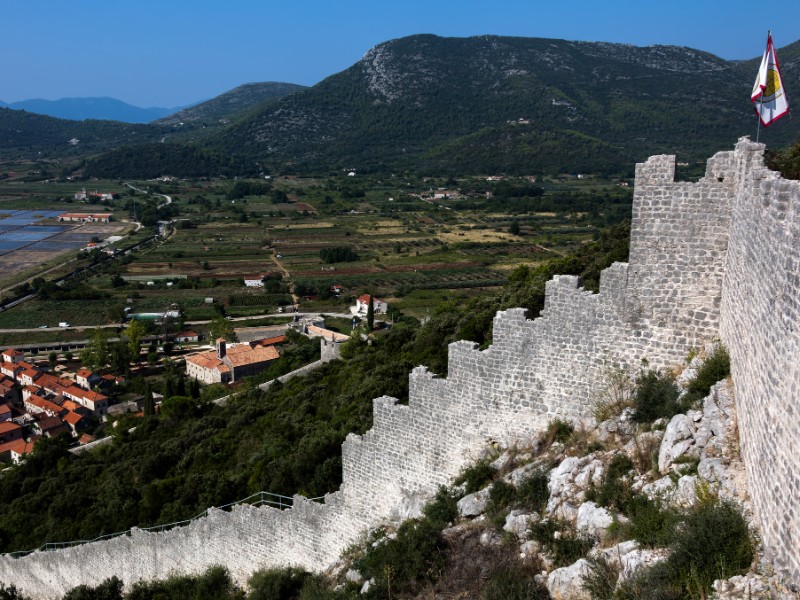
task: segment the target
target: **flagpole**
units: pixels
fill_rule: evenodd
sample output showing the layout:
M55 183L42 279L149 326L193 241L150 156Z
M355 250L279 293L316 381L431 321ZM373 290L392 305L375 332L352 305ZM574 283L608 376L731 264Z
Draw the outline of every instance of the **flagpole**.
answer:
M761 116L763 109L763 89L759 97L759 103L760 107L757 114L757 137L756 142L759 143L760 128L761 120ZM769 48L769 43L771 35L771 30L768 30L767 45L767 51Z
M756 142L759 143L759 139L761 119L761 113L763 109L763 92L759 99L760 106L760 110L758 111L757 118L757 137Z

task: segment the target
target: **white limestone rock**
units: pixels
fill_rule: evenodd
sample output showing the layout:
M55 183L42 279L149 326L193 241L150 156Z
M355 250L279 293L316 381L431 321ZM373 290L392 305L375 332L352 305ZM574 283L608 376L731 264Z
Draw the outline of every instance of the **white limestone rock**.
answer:
M577 511L576 524L578 531L600 538L604 537L607 529L613 522L613 517L609 511L604 508L598 506L593 502L584 502Z
M529 513L522 510L511 510L507 516L503 530L514 534L523 539L528 533L530 524L533 523L538 522L540 518L538 514L534 513Z
M673 417L666 429L662 441L659 453L659 471L663 474L667 474L673 461L688 451L694 444L694 423L691 418L684 414L678 414Z
M355 583L359 583L363 581L363 577L362 577L361 573L354 569L349 569L345 575L345 579L350 582Z
M591 571L589 563L586 559L581 559L569 566L557 569L551 572L547 579L547 587L551 597L554 600L591 600L591 594L584 589L584 581L586 577Z
M503 543L502 537L498 532L493 529L489 529L480 534L479 543L484 546L495 546L499 545Z
M470 517L479 515L483 513L489 500L489 487L468 495L458 501L457 506L460 517Z
M637 548L621 557L621 568L618 580L620 583L634 576L640 569L650 567L666 558L666 551L662 550L646 549Z
M678 480L676 488L673 493L671 500L672 504L685 508L693 507L697 501L697 490L699 482L698 478L693 475L687 475L682 477Z
M712 586L716 593L715 599L719 600L748 600L758 598L771 598L776 597L771 591L769 582L764 578L754 574L750 573L743 576L738 575L726 580L716 580ZM786 599L800 597L800 594L789 594L787 589Z
M370 580L364 582L364 583L360 590L360 594L367 594L374 583L374 579L370 579Z
M547 507L548 512L561 518L573 521L577 518L578 506L584 502L584 493L591 483L598 485L602 482L603 466L601 461L590 456L584 457L569 457L562 461L556 468L551 471L549 484L550 494Z

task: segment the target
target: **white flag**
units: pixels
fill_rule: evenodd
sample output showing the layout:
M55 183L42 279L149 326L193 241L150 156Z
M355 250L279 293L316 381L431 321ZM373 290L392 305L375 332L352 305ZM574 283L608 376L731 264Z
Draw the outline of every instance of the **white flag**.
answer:
M765 127L789 112L788 102L779 69L777 58L772 40L771 33L769 33L766 47L750 99L754 104L755 110Z

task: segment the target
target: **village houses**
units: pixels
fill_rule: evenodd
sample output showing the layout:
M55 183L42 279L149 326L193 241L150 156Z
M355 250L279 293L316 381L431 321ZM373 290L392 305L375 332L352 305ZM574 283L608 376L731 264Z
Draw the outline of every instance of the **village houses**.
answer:
M68 433L75 437L79 437L92 418L102 418L108 413L109 401L107 396L94 390L105 379L88 369L80 369L73 380L43 370L24 360L24 354L16 349L6 349L0 355L0 446L0 457L7 456L16 464L32 449L36 440L43 436L54 437L62 433ZM28 439L24 439L25 428L34 433ZM115 383L118 379L111 375L111 381Z

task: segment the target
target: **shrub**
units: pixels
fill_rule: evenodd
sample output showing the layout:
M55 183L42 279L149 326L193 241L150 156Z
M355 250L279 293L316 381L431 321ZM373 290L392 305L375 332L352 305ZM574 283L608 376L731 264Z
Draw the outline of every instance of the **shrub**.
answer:
M457 505L457 501L455 497L446 487L443 486L438 489L436 496L423 509L423 515L434 525L442 529L455 520L458 515Z
M406 521L400 526L394 539L375 539L365 555L355 561L354 565L366 579L375 579L375 584L370 590L368 597L375 598L383 598L395 593L414 592L420 589L425 583L434 581L444 566L443 543L439 529L427 519Z
M553 419L548 425L546 432L547 439L551 443L554 441L564 444L568 443L574 431L574 426L569 422L559 419Z
M700 592L708 593L715 579L725 579L737 574L748 568L753 558L753 548L747 524L739 511L729 502L715 502L710 504L702 504L687 514L682 527L677 529L669 557L666 561L675 579Z
M455 485L465 484L465 493L468 494L476 492L483 488L490 483L496 474L496 470L489 462L484 460L466 468L455 481Z
M745 520L737 509L731 503L714 501L700 504L684 516L678 527L678 517L673 517L669 546L670 552L666 560L640 572L619 588L618 597L624 600L684 600L709 597L714 580L728 578L747 571L753 559L753 546Z
M284 569L267 569L256 571L250 578L248 582L251 591L248 595L248 600L289 600L298 598L301 590L310 574L302 570L293 568Z
M489 492L489 498L486 507L486 513L492 521L495 526L502 527L504 520L503 511L516 501L517 497L517 491L514 486L502 480L499 480L494 482Z
M598 423L613 417L619 416L623 410L631 406L634 386L629 375L624 369L612 367L606 370L605 375L606 382L605 386L595 402L594 411L594 417Z
M694 379L690 381L687 387L688 395L691 400L701 399L708 395L712 386L730 375L730 359L727 350L721 345L717 345L712 353L708 356L703 364L698 371Z
M105 580L97 586L93 587L86 585L81 585L70 590L64 595L63 600L123 600L123 596L122 592L123 586L123 582L115 576ZM0 597L4 600L11 600L12 597L7 598L0 593Z
M593 600L613 600L614 594L619 575L619 568L605 559L603 556L587 558L590 568L590 572L585 576L583 585L584 589L590 593Z
M550 594L545 586L534 579L532 575L524 572L518 567L509 567L493 573L480 595L481 600L546 600L550 598Z
M555 567L561 567L569 565L586 555L594 545L595 541L592 537L577 533L567 524L555 519L537 522L531 525L531 537L542 545L548 552L553 561ZM555 536L556 532L560 532L560 536Z
M587 500L593 500L600 506L612 508L624 512L627 504L631 497L629 485L623 479L633 468L633 463L625 454L619 454L614 457L603 475L603 479L599 487L590 489L587 493Z
M659 500L652 500L643 495L634 495L626 505L626 514L631 521L627 526L627 536L631 537L646 547L666 546L671 542L679 517L678 513L674 510L663 506Z
M668 419L682 411L682 405L677 401L681 391L671 376L663 375L656 371L650 370L640 375L637 381L636 389L634 395L634 409L633 420L640 423L650 422L663 417Z
M135 584L129 593L125 595L126 600L151 600L155 598L179 598L183 600L204 600L210 598L218 600L241 600L243 596L242 591L233 583L227 570L222 567L211 567L201 575L193 577L185 576L175 576L163 581L141 582Z
M519 483L517 490L517 502L523 507L540 513L544 512L550 495L549 486L549 477L547 471L543 469L537 469Z

